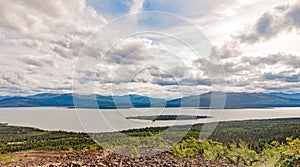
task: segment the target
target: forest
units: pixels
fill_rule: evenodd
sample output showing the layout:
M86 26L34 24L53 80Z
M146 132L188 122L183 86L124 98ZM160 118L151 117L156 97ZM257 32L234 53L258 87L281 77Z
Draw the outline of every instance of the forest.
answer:
M252 120L242 121L238 121L220 122L212 134L205 140L198 139L204 124L197 124L190 127L185 126L161 127L138 129L127 130L120 133L113 132L109 133L94 133L90 134L59 131L46 131L35 128L12 126L5 124L0 124L0 148L1 156L4 157L9 153L21 151L36 150L63 150L67 151L90 150L105 148L132 148L136 153L137 147L151 147L172 148L174 156L181 157L192 157L203 156L207 159L221 161L231 164L253 166L265 165L278 166L295 166L300 165L300 118L291 118L287 119ZM189 128L188 132L184 131Z

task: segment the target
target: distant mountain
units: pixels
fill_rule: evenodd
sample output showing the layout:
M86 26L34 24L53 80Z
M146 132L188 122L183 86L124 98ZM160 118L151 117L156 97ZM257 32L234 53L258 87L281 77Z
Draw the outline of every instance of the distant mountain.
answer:
M94 97L85 98L81 96L73 96L75 97L75 101L76 107L84 107L93 108L97 107L104 108L123 108L142 107L161 106L165 106L166 101L163 99L157 98L153 98L145 96L138 95L132 94L128 94L130 95L116 96L109 96L93 95ZM95 103L95 99L97 99L97 103Z
M38 95L23 97L13 97L0 100L0 107L24 107L43 106L73 106L73 98L71 94L52 94L48 96L45 95L47 94L38 94Z
M13 97L14 96L0 96L0 100Z
M42 99L53 98L61 96L63 94L59 94L45 93L41 93L43 94L38 94L30 96L27 96L27 98L38 99Z
M43 94L39 94L30 96L22 97L11 97L0 100L0 107L24 107L47 106L58 106L75 107L96 108L100 107L101 108L114 108L118 107L122 108L137 107L148 107L156 105L157 106L165 105L166 101L163 99L147 97L147 96L134 95L114 96L89 95L67 94L53 94L45 93Z
M275 107L296 107L300 106L300 100L298 99L292 99L284 97L280 97L272 94L260 93L229 92L231 93L226 93L226 99L224 107L227 108L252 108ZM214 96L214 101L218 102L218 101L222 102L221 98L224 98L224 93L218 92L211 92L200 95L185 97L172 100L168 101L166 106L169 107L210 107L211 103L212 96ZM220 107L223 104L219 104Z
M130 95L118 96L111 96L116 106L120 107L124 106L135 107L150 107L155 105L158 106L165 106L166 101L164 99L156 98L152 98L150 97L133 94L128 94Z
M227 93L226 96L226 102L225 107L228 108L237 108L242 107L240 108L255 107L253 108L260 107L293 107L300 106L300 100L298 99L291 99L270 94L264 93Z
M270 93L270 94L280 97L282 97L290 99L300 99L300 93L290 94L279 92L274 92Z
M228 93L216 92L210 92L199 95L191 96L166 101L165 99L155 98L132 94L121 96L113 96L91 95L65 94L52 94L46 93L23 97L9 97L0 100L0 107L23 107L46 106L59 106L93 108L120 108L143 107L199 107L208 108L212 106L219 107L223 107L223 100L226 95L225 108L252 108L275 107L300 107L300 101L299 94L270 93L255 93L233 92ZM213 96L214 105L211 105L211 100Z

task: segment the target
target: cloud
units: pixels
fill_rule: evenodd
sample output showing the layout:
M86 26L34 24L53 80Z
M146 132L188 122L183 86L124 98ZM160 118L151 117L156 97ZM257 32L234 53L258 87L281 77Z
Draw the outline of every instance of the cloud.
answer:
M241 49L240 49L239 45L236 41L232 40L233 41L225 41L223 45L222 46L218 48L219 47L214 48L217 50L219 56L223 59L229 58L236 57L240 56L242 53Z
M296 70L300 68L300 57L296 55L293 55L285 53L279 53L275 54L270 54L266 56L254 57L248 57L250 56L244 57L240 60L245 63L249 63L249 65L254 66L258 66L277 65L285 65L290 67ZM285 67L284 69L286 69Z
M294 30L299 31L300 25L300 21L299 17L300 13L300 4L298 0L298 3L291 5L283 5L275 7L274 9L270 11L265 13L248 29L237 36L236 39L240 40L241 43L253 44L257 42L270 40L271 39L276 37L282 33L287 32Z
M278 90L291 91L297 92L297 89L294 84L299 83L300 75L300 56L291 54L288 53L280 52L275 54L266 54L247 56L232 56L222 60L221 63L215 63L211 61L205 59L201 59L195 60L193 65L199 75L199 76L187 78L183 79L182 81L188 80L190 84L184 84L187 85L195 85L197 84L202 85L221 87L223 92L225 90L230 91L238 91L261 92L267 92L278 88ZM221 65L224 69L224 73L219 70ZM187 79L191 79L190 81Z
M286 13L288 20L289 18L288 22L292 25L296 26L298 29L300 26L300 17L299 19L300 11L300 2L297 3L299 4L297 4L293 7L290 8L290 10L288 10L287 15Z
M10 44L17 45L25 46L26 47L35 49L41 46L41 42L37 40L23 39L16 39L12 40L8 40L9 45Z
M300 6L299 2L294 4L276 5L282 2L260 1L253 2L216 0L210 2L189 0L184 2L177 0L131 0L125 1L97 0L72 0L58 1L20 0L16 1L2 0L0 4L1 8L0 13L0 65L2 72L0 78L1 94L30 94L40 92L70 92L76 61L76 57L82 46L87 46L89 56L83 63L82 69L76 69L80 75L74 77L88 89L95 87L95 93L110 95L112 87L115 94L138 93L159 97L163 94L169 97L179 97L181 92L185 95L198 94L197 90L208 91L216 84L225 90L224 78L228 84L229 91L265 91L278 90L295 91L299 90L300 63L299 56L296 52L280 51L280 47L276 47L276 51L271 47L261 49L259 44L254 51L249 51L248 45L240 45L241 43L252 44L269 40L291 31L296 34L300 25L299 14ZM201 59L180 43L175 41L167 36L149 34L143 35L134 35L120 41L108 50L106 56L102 58L109 40L101 41L101 39L117 39L123 31L109 30L102 34L90 45L85 45L90 36L111 20L122 15L136 13L140 11L158 11L171 13L186 17L197 26L207 30L209 39L214 38L219 39L216 43L212 40L217 52L211 52L209 47L204 48L200 56L210 56ZM184 37L185 41L202 44L197 36L183 23L177 23L176 19L169 22L150 25L155 27L157 31L162 30L178 36ZM150 22L134 25L122 22L114 25L124 30L136 29ZM252 24L241 32L235 32L252 22ZM94 65L98 65L98 69L93 69ZM222 59L218 60L217 53ZM267 8L273 8L267 12ZM169 23L174 24L170 28ZM287 50L293 50L292 46Z
M146 0L132 0L132 2L130 6L130 10L129 13L132 14L140 12L143 10L143 5L145 1Z
M31 65L35 66L42 67L45 65L52 66L52 67L56 65L55 64L54 60L48 59L45 57L40 57L28 55L25 55L18 58L18 60L20 60L22 62L26 63L27 65Z
M44 2L36 0L29 1L23 0L14 2L6 0L0 1L0 6L3 6L0 11L1 22L0 23L0 30L4 32L5 38L1 38L3 42L7 45L25 46L26 47L35 49L43 47L43 52L53 52L64 57L71 57L75 54L71 51L68 54L67 50L75 50L78 52L80 47L88 37L96 31L103 25L107 23L107 20L96 12L95 9L90 6L86 6L86 0L68 0L62 1L56 0Z
M19 46L24 47L32 49L36 49L41 46L42 42L34 39L10 39L5 36L5 35L0 33L0 42L1 42L0 46L4 47L3 46L3 45L6 46L21 47Z
M60 29L59 25L63 25L72 24L72 17L76 17L78 15L75 13L82 13L85 6L85 2L80 0L74 1L58 1L56 0L48 2L41 2L37 0L29 1L21 0L16 2L12 2L7 0L2 0L0 6L5 6L5 8L1 8L0 15L2 19L0 26L10 31L12 30L29 37L54 39L53 36L54 32L53 31L52 26L58 26L55 28ZM77 27L72 27L75 29Z
M268 72L270 73L265 73L263 76L264 79L267 80L278 80L288 82L300 82L299 72L298 74L291 74L290 71L288 72L284 72L274 73Z
M32 1L22 0L14 1L4 0L0 2L1 9L0 14L1 19L0 24L0 65L4 75L0 75L0 84L5 87L13 89L6 89L6 93L17 94L31 94L43 91L50 92L57 90L56 92L70 92L72 80L73 68L75 63L75 59L81 47L89 37L92 34L102 27L108 21L91 6L87 5L86 0L70 0L62 1L58 0L48 1L30 0ZM65 90L56 88L66 88Z
M282 86L283 87L287 87L287 92L291 88L294 83L299 82L300 70L300 56L283 53L278 53L276 54L271 54L260 56L245 56L236 58L231 61L223 62L224 70L226 74L226 80L230 88L231 87L239 87L254 91L266 91L270 90L269 88L276 85L276 87Z
M15 2L5 0L0 2L2 6L8 7L0 11L1 20L0 25L1 35L0 40L4 41L2 47L8 51L2 54L6 57L12 55L11 62L1 61L1 65L7 64L3 70L10 76L20 75L25 77L20 81L11 79L10 81L14 81L19 83L18 88L30 92L38 92L48 87L50 92L56 88L69 88L64 83L70 83L72 74L73 62L81 47L88 38L102 26L108 22L100 13L105 12L105 8L97 8L89 4L96 4L82 0L41 2L37 0L26 3L28 1L22 0ZM94 79L95 73L88 64L82 70L78 81L87 85L96 81L100 88L108 84L124 85L133 77L137 74L139 77L135 78L134 82L142 86L142 83L166 90L173 86L180 84L187 86L198 84L208 85L207 77L201 77L203 73L183 64L189 61L190 53L184 53L183 49L168 43L145 38L133 37L122 41L109 50L106 57L106 61L98 63L104 67L99 71ZM127 13L135 13L142 10L145 6L144 1L133 0L126 4L129 7ZM161 67L165 72L158 72L158 75L153 74L139 74L139 70L149 65ZM101 43L96 43L99 52L92 52L95 57L91 58L93 62L99 61L99 56L95 56L103 54L104 48L101 48ZM125 3L120 3L116 4L103 0L103 6L114 4L116 10ZM20 48L23 47L28 48L32 50L21 49L15 54L12 48ZM178 58L177 52L185 56L184 58ZM18 69L8 69L13 65L18 66ZM177 10L182 10L177 0ZM126 28L127 25L120 25L121 28ZM195 73L198 72L197 76L190 73ZM109 32L106 36L112 36ZM5 81L4 85L9 84Z
M105 56L106 60L110 63L123 64L135 64L137 60L138 61L143 61L147 59L150 59L149 55L142 51L152 46L152 41L148 39L142 38L128 38L126 39L121 41L114 46L110 48L110 49Z

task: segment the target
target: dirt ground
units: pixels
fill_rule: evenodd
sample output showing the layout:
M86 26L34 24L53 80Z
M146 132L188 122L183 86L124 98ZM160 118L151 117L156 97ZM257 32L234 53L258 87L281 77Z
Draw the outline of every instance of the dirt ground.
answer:
M32 166L49 167L59 166L62 167L85 167L89 166L98 167L102 166L105 167L118 166L122 167L141 166L148 166L153 167L164 166L169 167L173 166L182 167L184 166L189 167L197 167L201 166L210 167L232 167L235 165L230 165L223 163L211 161L204 160L203 157L193 158L177 158L173 156L170 150L162 152L158 154L150 156L145 156L132 158L128 156L118 154L110 150L106 149L101 150L85 151L76 152L52 151L40 151L20 152L11 154L11 156L15 157L18 161L8 162L0 162L0 167L28 167Z

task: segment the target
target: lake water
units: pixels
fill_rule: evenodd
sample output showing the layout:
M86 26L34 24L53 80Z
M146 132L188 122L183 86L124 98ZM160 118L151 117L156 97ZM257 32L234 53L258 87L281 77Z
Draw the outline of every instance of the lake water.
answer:
M15 125L35 127L48 130L60 130L80 132L106 132L136 128L164 126L189 124L221 121L240 120L258 119L281 118L291 118L300 117L300 108L278 108L256 109L228 109L220 110L216 109L212 110L204 109L182 108L144 108L122 109L105 109L101 110L97 109L73 109L54 107L29 107L27 108L0 108L0 122L4 123L8 123L11 125ZM204 115L213 116L213 118L200 119L196 120L181 120L161 121L131 120L125 118L129 116L162 115Z

